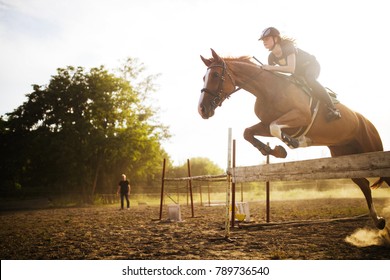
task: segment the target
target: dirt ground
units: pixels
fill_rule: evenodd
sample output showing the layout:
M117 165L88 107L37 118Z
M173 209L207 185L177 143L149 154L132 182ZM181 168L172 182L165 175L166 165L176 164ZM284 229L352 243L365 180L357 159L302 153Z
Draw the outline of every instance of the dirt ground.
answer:
M4 211L0 212L0 259L7 259L148 259L213 259L217 260L226 259L336 259L362 259L366 260L377 259L390 259L390 249L388 241L383 241L384 231L376 230L371 220L366 216L355 219L328 220L317 223L310 222L278 224L263 226L257 224L264 224L265 206L262 202L250 203L251 218L253 222L244 224L231 230L230 241L225 240L224 220L225 206L204 207L195 205L195 217L191 218L191 212L188 206L181 206L182 222L172 222L167 219L167 206L164 206L163 219L159 221L159 206L133 205L129 211L119 211L118 205L75 208L65 208L34 210ZM353 217L366 214L367 210L364 199L318 199L314 200L278 201L271 203L271 222L275 223L306 220L315 221L344 217ZM375 199L376 207L381 215L385 209L389 209L390 203L389 199ZM363 244L364 248L352 244L351 240L356 244ZM390 225L390 217L387 218Z

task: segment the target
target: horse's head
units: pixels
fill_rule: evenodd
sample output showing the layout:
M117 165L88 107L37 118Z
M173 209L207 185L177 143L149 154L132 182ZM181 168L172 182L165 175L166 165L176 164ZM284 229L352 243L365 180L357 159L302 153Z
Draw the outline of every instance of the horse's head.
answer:
M231 95L235 90L235 84L227 68L225 61L215 53L215 51L211 49L213 58L207 59L201 56L202 60L208 68L206 73L203 79L204 81L204 86L202 90L198 106L198 111L202 118L207 119L213 116L215 111L216 107L221 106L223 101Z

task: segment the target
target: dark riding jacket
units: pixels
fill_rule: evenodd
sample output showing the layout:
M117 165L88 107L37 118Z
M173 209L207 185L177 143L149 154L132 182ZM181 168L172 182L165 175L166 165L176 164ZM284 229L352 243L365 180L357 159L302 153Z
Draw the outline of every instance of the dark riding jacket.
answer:
M283 40L280 44L282 52L282 57L276 57L271 51L268 58L268 65L274 65L287 66L287 57L291 54L295 53L296 57L296 65L294 74L298 76L305 76L306 69L312 64L316 64L318 63L314 55L312 55L296 47L292 41L287 40Z

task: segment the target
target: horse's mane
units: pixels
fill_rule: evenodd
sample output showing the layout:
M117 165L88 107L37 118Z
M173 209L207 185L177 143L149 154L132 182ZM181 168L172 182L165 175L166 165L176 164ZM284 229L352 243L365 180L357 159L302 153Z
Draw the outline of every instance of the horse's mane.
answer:
M242 56L238 57L224 57L223 59L226 61L234 61L247 63L251 63L253 64L252 60L251 62L251 57L249 56Z
M247 56L233 57L230 56L226 57L222 57L222 59L226 62L238 62L254 64L254 63L251 56ZM215 62L215 59L213 58L209 59L213 62Z
M222 58L225 62L230 63L228 62L236 63L240 63L246 64L251 66L253 71L262 71L258 63L253 60L253 57L249 56L242 56L238 57L224 57ZM264 72L269 73L271 73L270 77L277 77L275 78L280 79L284 82L292 83L297 83L297 81L293 79L291 79L289 75L284 74L276 72L266 71Z

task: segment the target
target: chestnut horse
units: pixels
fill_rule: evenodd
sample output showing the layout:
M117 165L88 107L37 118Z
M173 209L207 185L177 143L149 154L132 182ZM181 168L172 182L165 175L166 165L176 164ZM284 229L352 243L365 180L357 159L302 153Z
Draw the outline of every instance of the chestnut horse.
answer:
M230 58L222 58L216 54L214 50L211 50L213 58L207 59L200 57L208 68L204 78L204 86L202 90L198 106L198 111L202 118L207 119L213 116L216 108L222 105L223 101L236 91L241 88L253 94L256 98L254 110L260 122L244 130L244 138L260 151L264 155L271 155L281 158L285 158L288 152L281 146L276 146L273 150L254 136L277 137L291 148L314 146L328 146L332 157L346 155L379 151L383 151L381 139L374 125L359 113L354 112L339 102L336 106L340 111L343 118L330 122L326 120L327 109L320 104L316 113L312 113L310 106L311 98L300 86L277 74L264 70L256 64L251 61L250 57ZM373 204L369 180L365 178L352 178L362 191L366 199L370 214L377 228L381 229L385 228L385 219L378 216ZM385 181L390 186L390 177L382 177L371 186L376 189ZM300 127L305 127L305 131L301 136L291 137ZM312 119L312 115L317 116Z

